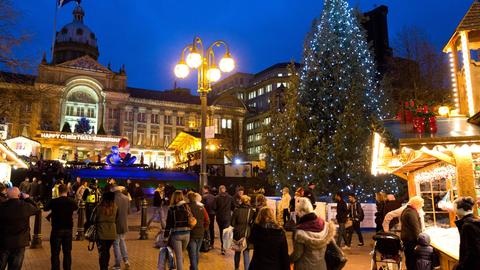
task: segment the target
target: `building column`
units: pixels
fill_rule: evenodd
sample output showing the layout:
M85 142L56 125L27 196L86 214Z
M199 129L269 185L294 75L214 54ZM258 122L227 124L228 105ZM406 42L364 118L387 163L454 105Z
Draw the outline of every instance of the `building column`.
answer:
M238 118L238 134L239 146L238 148L240 152L243 152L243 143L244 137L243 133L244 131L243 122L243 118Z
M146 111L146 121L145 138L145 142L143 143L146 147L146 145L151 145L151 120L152 112L150 111Z
M471 196L472 198L476 198L475 186L475 182L472 155L469 146L465 145L460 147L456 147L453 152L456 163L456 175L458 191L460 196Z

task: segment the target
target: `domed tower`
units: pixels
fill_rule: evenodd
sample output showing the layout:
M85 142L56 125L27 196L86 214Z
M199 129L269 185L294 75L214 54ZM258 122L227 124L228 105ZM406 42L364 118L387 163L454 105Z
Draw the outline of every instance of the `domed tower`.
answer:
M63 27L60 31L56 33L56 37L53 56L53 64L57 64L78 58L87 54L97 61L99 54L96 36L83 22L83 19L85 14L80 5L77 5L73 11L73 21Z

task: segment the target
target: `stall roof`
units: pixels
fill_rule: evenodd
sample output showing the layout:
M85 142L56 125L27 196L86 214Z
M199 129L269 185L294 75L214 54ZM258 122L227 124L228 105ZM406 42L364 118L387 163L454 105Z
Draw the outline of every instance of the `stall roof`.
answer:
M409 173L428 166L438 162L441 161L436 157L432 156L426 153L421 153L419 156L409 161L400 167L391 172L394 174L400 173L402 174Z
M412 124L404 124L397 120L388 120L384 121L384 126L392 135L396 139L403 141L413 140L436 141L455 140L455 141L474 138L480 139L480 126L467 122L468 118L437 118L437 133L433 134L427 133L419 134L413 130Z

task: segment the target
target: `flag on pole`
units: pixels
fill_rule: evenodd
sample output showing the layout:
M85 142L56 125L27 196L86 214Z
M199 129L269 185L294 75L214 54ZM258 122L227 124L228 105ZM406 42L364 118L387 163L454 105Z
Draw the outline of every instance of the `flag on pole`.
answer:
M76 2L79 4L80 4L81 0L57 0L58 4L58 7L62 7L68 3L71 2L75 1Z

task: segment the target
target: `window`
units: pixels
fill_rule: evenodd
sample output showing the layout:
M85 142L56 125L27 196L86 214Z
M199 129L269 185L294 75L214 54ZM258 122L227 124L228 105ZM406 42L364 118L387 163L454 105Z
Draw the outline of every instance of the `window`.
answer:
M128 121L133 121L133 112L131 111L127 111L125 114L125 119Z
M184 126L184 117L182 116L177 116L176 121L176 125L179 126Z
M237 96L239 99L243 100L244 98L244 94L242 93L238 93Z
M138 132L137 135L137 145L142 145L144 142L145 138L145 134L141 132Z
M158 135L156 134L151 134L151 138L150 143L151 146L156 146L158 143Z
M164 124L169 125L171 125L171 116L169 115L165 115L164 118Z
M88 108L87 115L87 117L92 118L96 117L95 116L95 113L94 108Z
M263 138L262 137L261 133L256 133L255 136L255 141L259 141Z
M256 91L252 91L248 93L248 99L252 99L256 97Z
M139 112L137 115L137 121L140 122L146 122L146 114L143 112Z
M256 108L257 107L257 103L256 102L252 102L251 104L250 102L250 107L252 108Z
M254 128L254 123L252 122L248 123L247 122L246 129L249 130L253 130Z
M258 96L263 95L265 93L265 89L262 87L263 88L259 88L258 91Z
M74 114L74 107L72 106L67 106L67 110L66 114L69 116L73 116Z
M27 103L24 104L24 112L28 112L27 113L32 111L32 104L27 102Z
M265 87L265 92L268 93L272 91L272 85L270 84Z
M169 134L164 134L164 145L168 146L171 142L171 135Z
M232 127L232 120L230 119L222 119L221 121L221 125L222 129L231 129Z
M284 75L282 73L277 73L279 74L276 76L281 77Z
M77 116L79 116L84 117L85 115L84 108L82 107L77 107Z
M441 162L429 171L423 171L415 174L415 182L419 190L418 194L424 199L424 205L423 209L425 213L424 219L426 227L434 226L448 228L450 225L449 213L438 206L439 202L447 196L450 196L449 200L453 201L456 181L456 169L454 166Z
M159 122L159 115L157 114L152 114L151 117L151 123L156 124L160 123Z
M271 122L271 118L270 117L266 117L263 122L264 125L269 125Z
M256 137L252 134L250 135L248 135L247 140L247 142L253 142L255 138Z
M260 123L258 120L254 122L254 128L256 129L260 127Z

